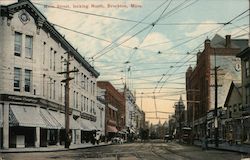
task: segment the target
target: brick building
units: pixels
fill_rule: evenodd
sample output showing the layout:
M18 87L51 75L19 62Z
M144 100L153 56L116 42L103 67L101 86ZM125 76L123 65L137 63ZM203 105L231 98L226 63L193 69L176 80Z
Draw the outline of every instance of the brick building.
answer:
M110 138L117 132L125 128L125 100L123 95L117 91L111 83L107 81L98 81L97 84L98 87L106 90L105 93L106 112L105 115L106 121L105 126L106 124L106 135Z
M196 133L202 136L206 134L206 116L207 112L215 107L215 93L214 68L219 66L217 79L218 81L218 107L223 106L229 89L232 81L240 82L241 78L241 74L238 66L241 60L235 56L247 46L247 39L231 39L231 35L227 35L225 39L219 35L215 35L212 40L206 39L204 43L204 50L197 53L197 64L193 69L191 66L187 69L186 76L187 105L187 114L188 122L189 126L193 126Z

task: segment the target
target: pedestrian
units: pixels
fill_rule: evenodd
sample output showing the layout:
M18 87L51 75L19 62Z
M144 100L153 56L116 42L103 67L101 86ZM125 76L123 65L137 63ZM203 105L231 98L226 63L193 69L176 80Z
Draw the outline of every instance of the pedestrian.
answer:
M96 132L96 134L95 139L97 144L99 144L101 133L100 132Z
M208 146L208 143L207 136L204 136L202 139L202 150L207 150Z
M233 141L233 137L232 130L230 130L230 132L228 136L229 136L229 144L232 145Z

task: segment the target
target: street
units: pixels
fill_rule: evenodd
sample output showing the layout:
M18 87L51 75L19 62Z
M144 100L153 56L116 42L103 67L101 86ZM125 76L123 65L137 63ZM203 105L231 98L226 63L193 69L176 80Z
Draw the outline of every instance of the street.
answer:
M187 160L191 159L194 160L214 160L212 159L221 160L239 160L247 156L239 153L216 150L209 150L203 151L200 147L184 145L181 145L174 142L165 143L160 140L156 141L152 141L144 143L131 143L111 145L106 146L81 149L66 151L51 152L17 153L5 153L1 155L4 160L35 160L33 159L40 160L50 159L71 160L82 160L80 159L95 160L99 159L106 160L114 160L118 159L123 160Z

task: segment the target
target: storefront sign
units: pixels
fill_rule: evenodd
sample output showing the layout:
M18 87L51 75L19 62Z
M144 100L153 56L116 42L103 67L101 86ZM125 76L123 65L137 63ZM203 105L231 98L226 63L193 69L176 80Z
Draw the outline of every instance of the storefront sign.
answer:
M0 94L0 99L3 101L9 101L16 102L31 103L37 103L38 101L38 99L37 98L22 96L12 95L2 94L1 96Z
M18 102L27 103L38 104L43 106L47 108L53 108L59 110L64 110L65 107L62 105L40 98L30 97L25 96L11 95L5 94L1 94L0 96L0 100L3 101ZM71 112L72 114L72 111Z

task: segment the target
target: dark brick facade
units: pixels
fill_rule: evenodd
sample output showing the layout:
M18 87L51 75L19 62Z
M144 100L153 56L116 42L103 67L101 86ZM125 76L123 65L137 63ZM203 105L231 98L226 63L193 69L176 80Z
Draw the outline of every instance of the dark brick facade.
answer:
M112 126L116 125L117 129L120 130L124 128L125 126L125 100L123 95L117 91L111 83L106 81L98 81L97 84L98 87L106 90L105 94L106 110L105 116L106 120L106 127L108 123L108 125L112 125ZM113 112L108 106L109 104L114 107L118 110L117 112Z

